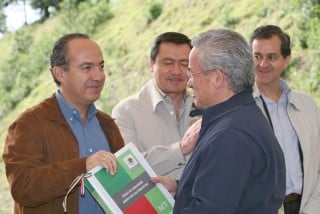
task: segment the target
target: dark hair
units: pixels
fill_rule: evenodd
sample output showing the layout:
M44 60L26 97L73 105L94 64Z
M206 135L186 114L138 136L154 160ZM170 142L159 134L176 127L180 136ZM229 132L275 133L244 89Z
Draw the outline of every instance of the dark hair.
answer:
M54 66L64 66L62 67L66 70L68 70L68 48L67 46L69 41L70 41L77 38L91 39L90 38L88 35L80 33L70 33L72 34L67 34L61 37L55 42L50 58L50 70L55 82L59 87L60 83L57 79L56 79L52 73L52 70Z
M185 35L181 33L175 32L165 32L165 33L158 35L154 41L151 49L150 56L151 60L155 61L156 57L157 56L159 51L159 47L161 43L169 43L182 44L186 44L190 46L190 48L192 48L191 44L191 40Z
M284 58L285 58L290 55L291 55L291 51L290 36L286 33L279 27L274 25L264 25L266 26L261 26L256 29L255 30L251 36L250 39L250 44L252 45L253 40L257 39L268 39L275 35L279 37L281 41L281 53Z

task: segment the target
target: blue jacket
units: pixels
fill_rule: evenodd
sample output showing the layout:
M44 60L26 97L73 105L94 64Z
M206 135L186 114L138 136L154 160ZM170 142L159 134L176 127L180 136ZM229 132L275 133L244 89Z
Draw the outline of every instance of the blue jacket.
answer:
M256 104L252 96L252 90L247 90L233 96L229 100L206 109L202 110L202 127L200 131L198 142L189 161L186 166L178 186L174 210L174 213L192 214L199 213L204 214L208 213L219 214L276 214L282 203L285 195L285 166L283 154L281 149L268 122Z

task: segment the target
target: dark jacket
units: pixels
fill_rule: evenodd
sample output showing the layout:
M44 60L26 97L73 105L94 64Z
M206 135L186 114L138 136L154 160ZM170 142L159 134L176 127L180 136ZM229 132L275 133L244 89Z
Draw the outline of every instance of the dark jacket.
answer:
M231 97L229 100L209 108L202 111L203 115L202 127L200 131L198 142L189 161L186 166L178 186L174 210L174 213L189 214L201 213L204 214L210 213L219 214L276 214L282 203L285 195L285 165L282 151L269 124L255 102L252 96L252 90L247 90Z
M58 104L54 95L39 104L23 113L9 128L4 148L3 158L8 179L12 195L15 202L14 207L14 213L47 214L52 213L56 214L60 213L64 213L62 205L63 199L70 185L75 178L82 173L86 172L86 158L79 158L79 150L77 140L59 108ZM97 117L104 132L110 144L110 147L113 153L123 147L124 143L118 128L111 117L98 110ZM67 204L68 213L78 213L78 191L74 191L69 195Z

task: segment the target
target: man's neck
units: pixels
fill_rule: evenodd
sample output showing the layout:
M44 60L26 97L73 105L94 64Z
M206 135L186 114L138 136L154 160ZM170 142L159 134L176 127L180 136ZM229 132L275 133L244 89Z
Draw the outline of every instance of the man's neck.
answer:
M88 105L82 105L78 103L72 101L72 99L69 99L69 97L65 95L62 91L61 89L60 92L60 93L63 98L69 103L69 105L73 106L73 108L77 109L79 111L81 119L84 124L87 122L88 109Z
M280 83L271 85L261 84L257 84L261 94L262 94L268 98L272 100L277 102L280 98L281 94L281 90Z
M182 103L184 98L184 93L178 93L180 94L175 93L177 94L166 94L171 98L172 104L173 104L176 116L177 121L179 119L180 109Z

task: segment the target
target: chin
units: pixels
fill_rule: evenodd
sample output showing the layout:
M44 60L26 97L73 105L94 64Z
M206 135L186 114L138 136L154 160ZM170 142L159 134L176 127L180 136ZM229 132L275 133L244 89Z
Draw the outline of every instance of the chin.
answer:
M100 98L100 94L98 95L92 95L88 97L88 100L92 101L90 102L95 102L96 101Z

